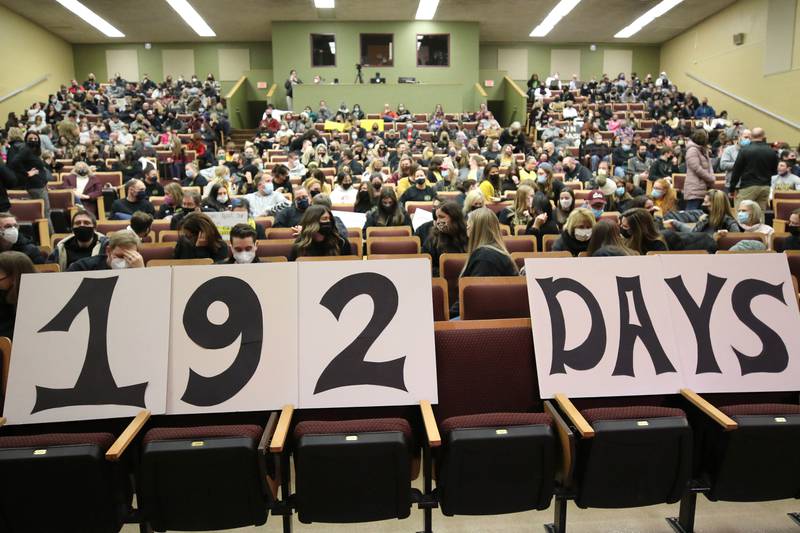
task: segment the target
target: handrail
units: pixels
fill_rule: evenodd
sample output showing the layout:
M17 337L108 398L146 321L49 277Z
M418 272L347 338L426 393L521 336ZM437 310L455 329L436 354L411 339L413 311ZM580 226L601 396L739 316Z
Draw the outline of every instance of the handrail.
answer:
M44 74L43 76L1 97L0 98L0 103L1 103L23 92L28 90L49 78L50 74Z
M475 87L478 92L480 96L485 98L488 97L488 94L480 84L481 83L475 83Z
M504 75L504 79L518 94L520 96L527 99L527 94L522 91L519 87L510 77Z
M247 78L246 76L242 76L226 95L225 98L228 99L232 98L234 95L244 83L245 82Z
M277 88L277 84L275 83L273 83L266 95L267 99L271 99L274 94Z
M715 84L702 79L686 71L685 75L690 78L729 97L764 114L793 128L800 130L800 124L793 122L790 120L764 108L746 99L734 94Z

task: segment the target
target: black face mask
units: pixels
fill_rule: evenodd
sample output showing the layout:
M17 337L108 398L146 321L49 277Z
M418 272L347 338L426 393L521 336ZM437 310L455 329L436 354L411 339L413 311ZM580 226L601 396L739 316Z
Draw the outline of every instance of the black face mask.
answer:
M630 239L631 237L631 233L630 229L626 228L620 228L620 233L622 237L626 239Z
M787 230L791 235L795 237L799 237L800 235L800 226L789 226L788 225Z
M332 234L333 230L333 225L330 221L326 223L320 223L320 233L324 236L328 236Z
M72 231L78 241L85 242L91 241L94 236L94 228L87 226L75 226Z
M341 185L344 190L349 190L352 185L352 183L348 182L344 182L346 183L342 183L342 185Z
M701 209L704 214L708 215L710 214L710 210L709 206L704 205L700 207L702 208Z
M394 205L388 205L388 206L381 203L380 206L381 211L386 214L392 213L394 210Z
M372 187L376 190L380 190L382 186L382 183L378 182L376 182L372 184Z

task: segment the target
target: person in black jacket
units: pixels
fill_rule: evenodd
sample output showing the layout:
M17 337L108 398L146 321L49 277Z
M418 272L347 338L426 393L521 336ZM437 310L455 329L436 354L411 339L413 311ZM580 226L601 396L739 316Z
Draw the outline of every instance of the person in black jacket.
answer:
M17 179L15 174L12 169L8 168L0 159L0 211L7 212L10 208L10 202L8 198L7 190L17 186Z
M519 274L518 268L505 247L500 231L500 224L494 213L489 209L484 207L472 212L468 218L467 227L469 238L467 249L468 258L464 268L461 273L461 277L514 276Z
M412 226L411 220L408 214L400 205L397 199L394 189L390 187L382 187L380 194L380 198L376 206L367 215L363 231L363 238L366 238L367 228L375 226L383 227L402 226Z
M417 202L423 202L432 201L436 196L436 191L431 187L425 172L423 169L417 169L414 175L414 186L407 189L400 198L400 203L405 206L406 202L412 201Z
M34 264L40 264L44 263L44 258L39 247L24 235L19 233L19 227L16 219L13 214L5 212L0 212L0 252L11 251L21 252L28 256Z
M528 235L535 235L537 242L537 250L543 250L544 242L544 236L549 234L558 235L560 231L554 215L551 202L544 193L538 192L533 196L532 205L533 217L528 223L525 232Z
M572 181L577 180L583 183L589 183L593 178L591 171L586 167L577 162L575 158L569 156L564 158L562 165L565 172L564 181Z
M30 198L44 200L44 214L46 219L50 221L50 211L49 196L46 188L48 176L44 162L41 158L41 144L38 132L30 130L26 133L23 141L18 138L11 142L7 156L8 166L15 173L18 183L26 189Z
M222 263L228 259L229 251L228 246L222 238L217 228L208 216L203 213L190 213L182 219L178 228L181 235L176 245L174 255L174 259L187 259L210 258L216 263Z
M33 264L28 256L20 252L12 251L0 253L0 336L13 338L21 275L35 272Z
M304 215L310 204L309 192L304 188L301 187L294 190L294 201L292 205L280 211L276 217L273 227L280 228L293 228L299 226Z
M654 218L645 208L635 208L624 211L621 217L620 230L622 237L626 239L626 245L641 255L645 255L651 251L667 251L668 247L664 239L657 230Z
M434 277L439 275L440 256L445 253L466 253L468 240L466 225L462 211L456 202L449 201L441 204L435 209L435 220L425 224L418 229L416 233L420 237L426 231L422 228L428 229L424 239L421 238L422 243L422 253L430 254L432 263L432 273Z
M766 210L770 193L771 177L777 173L778 155L765 141L765 131L761 128L753 128L752 133L752 141L750 145L741 148L731 173L730 191L736 191L735 197L736 209L742 200L752 200L759 204L762 210Z
M155 210L153 206L147 199L147 194L145 184L141 181L137 179L132 179L124 185L126 197L122 199L118 199L113 202L111 208L111 218L114 220L129 220L135 212L140 211L155 216Z
M585 208L575 208L570 214L564 226L560 238L553 244L553 251L568 251L576 258L580 253L587 251L592 234L596 221L594 214L589 210Z
M776 251L780 253L787 250L800 250L800 209L796 209L791 214L785 230L791 235L782 241L780 248L776 245Z
M296 239L289 256L289 261L295 261L298 257L305 256L319 257L326 256L340 256L353 255L346 235L341 235L334 221L334 217L327 206L318 204L310 206L305 212L300 223L301 229Z

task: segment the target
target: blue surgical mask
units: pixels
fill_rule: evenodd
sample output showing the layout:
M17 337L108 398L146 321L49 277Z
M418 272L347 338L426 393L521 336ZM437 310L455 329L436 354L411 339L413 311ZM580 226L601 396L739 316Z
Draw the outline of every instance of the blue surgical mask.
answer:
M627 151L631 149L631 145L629 144L623 144L621 145L623 149L624 150L626 150Z
M737 214L737 218L739 223L742 224L747 224L749 220L750 216L747 212L743 211L739 211Z
M274 186L272 182L267 182L269 183L266 183L263 189L263 193L268 196L269 195L271 195L274 191Z
M537 175L537 183L542 184L546 183L547 180L547 176L545 175Z
M621 197L622 196L625 194L625 188L623 187L617 187L615 191L615 193L616 195Z
M751 142L751 140L749 139L741 139L740 142L740 146L748 146Z
M592 208L592 211L595 217L595 219L599 219L602 215L605 212L603 211L605 210L601 209Z
M659 189L653 189L652 192L652 197L656 199L658 199L662 197L663 195L663 191Z

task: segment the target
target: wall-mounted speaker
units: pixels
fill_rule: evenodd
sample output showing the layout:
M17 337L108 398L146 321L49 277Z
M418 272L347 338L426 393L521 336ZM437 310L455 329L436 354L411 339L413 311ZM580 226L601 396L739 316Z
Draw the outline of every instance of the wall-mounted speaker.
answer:
M733 41L734 45L741 45L744 43L745 35L744 33L738 33L733 35Z

